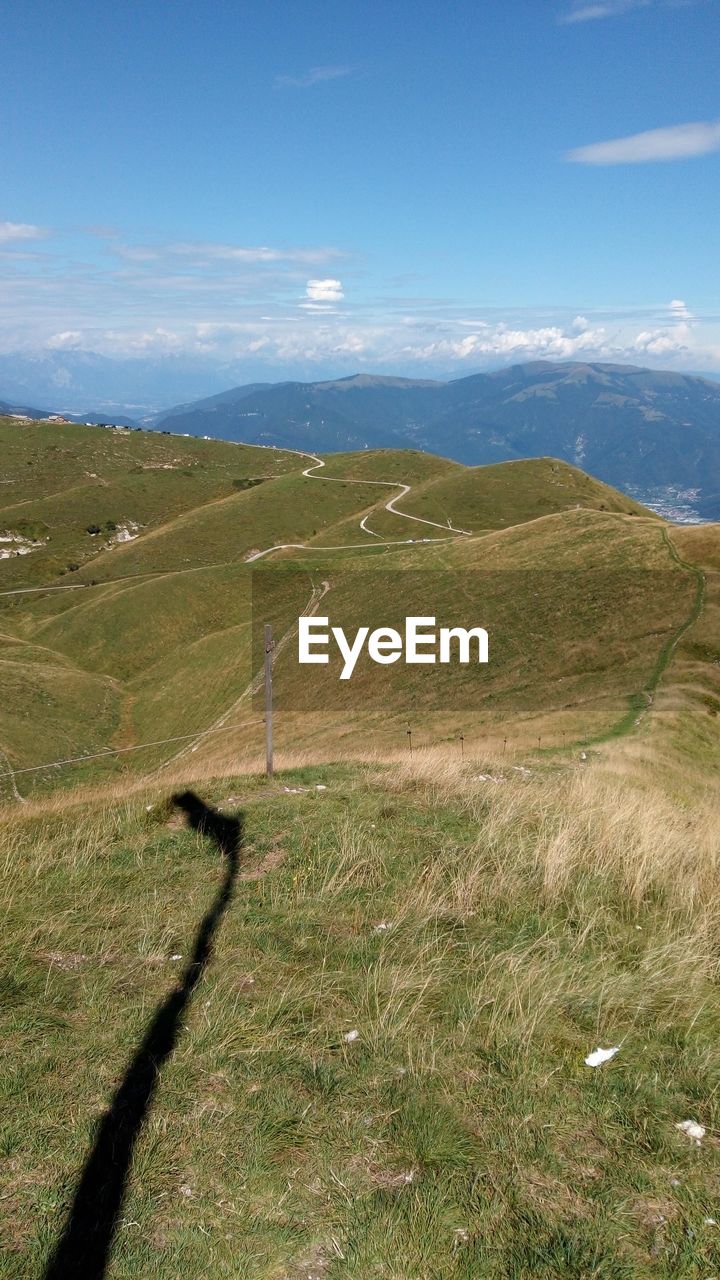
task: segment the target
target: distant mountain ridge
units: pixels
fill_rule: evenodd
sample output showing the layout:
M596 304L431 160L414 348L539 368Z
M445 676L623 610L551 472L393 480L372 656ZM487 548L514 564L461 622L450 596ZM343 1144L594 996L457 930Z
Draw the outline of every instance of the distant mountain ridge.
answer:
M413 449L437 453L466 464L475 465L549 455L577 465L668 516L683 521L720 520L720 383L695 375L606 363L533 361L497 371L446 381L365 374L309 382L258 382L236 387L139 419L144 427L173 433L327 453L383 448ZM54 396L49 409L30 409L10 398L6 389L0 411L40 418L64 411ZM101 409L64 415L72 419L136 425L138 419Z
M5 416L26 417L32 419L42 419L50 416L50 411L43 410L3 400L0 400L0 415Z
M71 422L89 422L94 424L132 426L138 425L136 420L122 415L110 415L105 411L89 410L81 414L63 412L57 409L40 409L5 401L0 399L0 416L23 417L33 420L45 420L51 417L58 417Z
M640 497L656 494L659 508L679 502L703 519L720 519L720 384L696 376L607 363L535 361L447 382L386 377L362 374L331 381L252 384L171 409L152 418L148 425L173 432L323 452L395 447L429 450L471 465L550 455L578 465L607 482Z

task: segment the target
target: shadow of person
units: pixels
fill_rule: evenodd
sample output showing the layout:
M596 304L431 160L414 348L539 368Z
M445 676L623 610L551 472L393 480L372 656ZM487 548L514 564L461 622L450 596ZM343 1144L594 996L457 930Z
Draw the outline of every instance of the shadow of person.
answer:
M213 841L225 859L224 878L210 907L199 924L190 958L175 988L160 1005L124 1075L111 1104L101 1120L93 1146L84 1165L63 1233L45 1271L44 1280L101 1280L105 1274L122 1205L136 1141L153 1102L162 1067L174 1050L181 1024L194 991L211 958L215 934L233 896L243 838L243 817L226 817L204 804L195 794L189 791L173 796L173 803L184 811L189 825Z

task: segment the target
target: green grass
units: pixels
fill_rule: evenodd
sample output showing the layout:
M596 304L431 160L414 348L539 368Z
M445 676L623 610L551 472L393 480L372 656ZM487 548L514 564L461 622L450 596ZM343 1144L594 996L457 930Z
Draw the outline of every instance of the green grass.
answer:
M305 606L313 583L328 582L327 606L336 625L387 624L405 612L435 612L440 622L484 623L493 635L493 658L479 683L476 670L439 668L431 686L413 670L361 664L349 687L319 682L291 665L291 646L277 660L278 713L307 707L306 691L318 685L313 704L325 710L325 741L361 750L396 741L410 719L425 741L510 734L561 742L601 737L624 717L632 717L663 651L689 614L687 570L674 561L660 521L631 514L643 509L575 469L548 459L471 469L417 452L376 451L330 457L326 469L332 483L299 474L309 460L286 453L213 442L73 426L4 424L0 441L7 449L9 486L19 499L0 519L36 533L42 520L50 540L44 548L0 564L12 584L70 584L75 590L0 596L8 649L1 670L0 750L17 770L112 747L125 753L56 772L23 775L20 791L159 765L166 748L126 749L206 730L235 706L219 739L211 736L197 748L206 760L226 745L252 755L260 745L257 707L241 697L259 664L250 647L250 553L280 542L309 544L258 562L259 571L290 560L303 572L267 604L267 618L282 637ZM449 502L456 524L480 514L489 525L511 524L479 536L424 543L442 532L381 510L394 490L358 482L385 477L417 486L399 504L443 520ZM103 551L106 534L92 536L86 529L133 519L140 527L137 539ZM387 547L359 528L361 512L396 524L404 545ZM52 579L41 575L58 561L59 547L81 567ZM303 748L301 725L286 723L288 748ZM274 479L243 487L261 468ZM3 778L0 795L14 789L11 779ZM324 550L348 540L348 550ZM320 725L307 730L317 744Z
M712 890L696 888L691 907L658 865L637 882L642 849L609 863L600 837L575 832L582 859L561 884L547 879L571 800L549 780L478 785L461 778L448 788L394 772L376 776L335 768L284 775L272 789L242 777L208 785L204 797L247 816L244 867L257 877L241 880L139 1142L108 1276L125 1277L361 1277L698 1277L717 1266L717 1230L703 1221L718 1214L718 995L702 929ZM221 873L213 846L169 822L162 792L11 817L3 932L3 1219L0 1276L36 1278L59 1230L100 1115L176 972ZM582 1058L598 1044L623 1044L617 1059L596 1072ZM674 1127L689 1117L706 1124L709 1135L698 1149ZM328 789L287 796L281 786L312 786L320 780ZM696 868L705 856L700 844L686 855Z
M181 515L136 541L100 554L78 577L100 581L145 573L162 573L223 563L242 563L249 553L284 543L301 543L312 540L322 530L331 530L348 516L364 509L369 504L367 488L349 482L324 485L310 477L288 475Z
M392 489L368 490L368 504L376 504L366 521L373 533L383 538L404 540L442 537L447 523L471 533L507 528L554 513L580 509L656 518L638 503L566 463L544 458L478 467L465 467L421 454L408 454L408 464L400 462L404 455L388 452L339 456L342 460L329 459L329 469L319 474L332 475L333 471L382 480L402 480L404 464L407 468L405 483L413 484L412 492L397 500L397 510L433 523L427 525L412 522L382 508L393 495ZM368 541L368 534L357 527L357 521L349 520L332 532L338 541ZM327 532L313 540L315 545L329 544L332 538Z
M261 560L254 573L270 584L257 618L273 623L276 639L288 633L309 599L312 585L327 581L326 609L350 636L361 625L402 625L406 613L431 612L441 625L486 625L493 653L488 668L437 667L429 680L427 669L407 667L378 668L364 657L350 682L338 682L338 667L304 669L297 666L294 641L276 658L276 713L323 710L326 758L331 743L360 751L400 741L410 722L425 743L451 737L519 736L560 744L603 737L624 717L634 720L664 653L692 610L693 578L671 556L659 522L594 511L571 511L477 538L380 551L374 555L324 552L317 546L277 565ZM50 738L41 732L43 707L30 697L21 718L22 735L9 731L0 745L16 768L27 767L104 746L125 748L207 729L238 700L262 662L258 651L250 652L251 568L241 560L226 565L123 578L80 591L17 598L5 615L14 637L25 642L25 683L32 683L34 661L42 684L42 665L52 658L86 681L88 693L111 687L110 713L98 720L83 700L56 700L53 715L64 746L50 754ZM261 708L248 696L226 722L239 727L228 739L242 755L259 750ZM84 779L115 768L142 770L159 763L176 748L171 744L81 766ZM279 724L279 745L302 749L304 733L317 741L318 724ZM226 731L201 743L200 757L213 759L225 749ZM58 783L57 773L27 775L21 790ZM21 688L8 697L8 714L16 726L24 695ZM139 555L153 545L150 538L126 549ZM258 488L229 501L251 501ZM79 766L61 776L71 782Z
M30 766L104 748L119 720L122 698L121 686L113 677L94 674L80 668L61 654L36 645L16 643L11 636L1 636L0 679L2 686L2 699L0 703L0 772L5 773L9 761ZM7 780L0 780L0 797L6 794Z
M396 481L400 484L421 485L445 476L464 473L469 469L459 463L433 454L410 450L383 449L349 453L338 453L325 456L325 466L319 475L367 481Z
M553 459L540 458L480 467L459 467L432 476L397 503L399 510L446 526L448 519L454 526L473 532L507 528L554 513L582 508L631 515L648 516L646 509L617 491L570 465ZM391 513L379 511L367 522L381 536L437 536L441 531L418 524L414 527Z
M613 737L622 737L631 730L632 726L639 723L638 717L646 713L652 705L660 683L685 635L695 628L703 613L706 591L705 575L700 568L681 559L667 531L663 527L662 536L673 563L686 572L688 579L693 585L693 595L689 610L676 629L668 633L656 657L654 665L643 688L635 693L629 700L628 710L604 736L598 739L586 739L587 743L606 740Z
M284 451L167 436L152 432L118 432L75 424L19 423L0 418L0 445L3 457L3 482L0 488L0 532L32 531L47 540L44 546L28 555L0 562L3 587L43 584L68 578L69 565L82 566L95 558L110 535L104 526L133 521L143 535L190 509L197 508L237 492L235 481L256 477L276 477L298 469L299 458ZM101 526L102 534L93 536L87 528Z

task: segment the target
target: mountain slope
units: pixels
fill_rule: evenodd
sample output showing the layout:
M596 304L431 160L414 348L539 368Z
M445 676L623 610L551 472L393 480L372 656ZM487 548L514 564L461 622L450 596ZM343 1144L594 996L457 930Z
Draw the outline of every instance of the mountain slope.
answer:
M6 588L73 580L70 576L111 547L115 552L182 513L268 482L287 471L297 471L300 461L295 455L276 450L237 447L232 444L168 438L153 433L104 430L75 424L20 423L0 418L0 448L3 464L0 494L0 577Z
M444 524L449 520L467 530L475 531L509 527L555 512L580 508L647 516L648 512L638 503L574 467L555 459L540 458L478 467L460 467L439 476L432 477L403 498L398 505L403 512ZM398 519L387 512L371 520L373 530L381 534L398 528Z
M0 514L45 524L55 548L83 545L81 566L51 590L42 590L43 545L0 565L10 584L36 586L32 594L0 596L6 656L0 679L6 711L0 726L0 747L14 768L33 768L45 761L110 748L112 753L73 768L73 778L161 764L179 750L212 759L216 740L244 753L258 740L251 685L259 666L251 623L272 622L277 638L278 731L284 744L300 747L319 736L323 751L393 742L422 707L424 733L441 738L462 729L475 736L573 733L584 738L610 731L649 679L661 650L691 608L694 580L670 555L661 520L574 468L548 458L473 469L425 454L382 451L331 457L326 467L306 457L219 443L39 424L6 429L18 502ZM299 615L322 599L341 625L386 625L399 613L436 613L443 625L489 624L494 638L492 668L467 685L468 672L445 669L431 687L407 673L389 683L372 667L353 683L351 703L337 702L337 688L314 698L311 713L298 715L292 700L312 695L313 680L291 676L292 634ZM100 500L103 512L145 501L148 513L132 538L108 547L85 528L91 503ZM267 469L263 483L246 486L260 464ZM287 543L292 545L259 559L255 553ZM58 781L54 770L37 778L41 785Z
M407 446L406 431L414 425L416 413L425 412L427 396L442 390L442 384L417 384L398 379L361 378L311 384L292 382L257 388L241 388L185 408L178 414L171 410L153 422L167 430L256 443L270 443L320 452L354 450L369 447Z
M548 455L582 466L601 479L639 497L659 489L654 499L670 507L682 490L691 490L690 507L705 519L720 516L720 384L702 378L619 365L591 363L555 363L539 361L443 383L361 376L337 381L246 387L162 415L162 429L323 451L386 447L424 448L470 465Z

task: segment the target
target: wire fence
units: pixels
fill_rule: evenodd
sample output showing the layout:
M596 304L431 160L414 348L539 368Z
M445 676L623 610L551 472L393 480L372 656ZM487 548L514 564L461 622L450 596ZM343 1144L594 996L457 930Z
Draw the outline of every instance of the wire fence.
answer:
M0 773L0 782L7 780L19 801L26 799L18 791L14 781L20 776L38 774L48 771L164 746L193 741L199 747L203 741L212 735L236 732L243 729L266 725L264 718L200 730L194 732L117 748L108 747L96 752L80 754L45 762L39 765L16 768L9 767ZM523 738L522 747L541 749L545 740L551 748L564 748L568 745L566 732L559 735L550 735L551 741L540 736L527 735ZM518 746L506 737L497 735L491 740L495 749L504 757L509 746ZM420 744L412 742L415 730L407 728L404 735L409 756L419 745L421 750L429 745L426 741ZM452 741L456 742L461 758L465 758L466 735L461 731ZM176 757L171 757L157 766L158 773ZM451 739L442 738L442 746L451 746ZM2 756L6 764L11 764L3 751ZM402 730L398 729L398 735L402 737Z
M17 776L41 772L51 769L124 754L154 747L168 745L183 741L195 740L199 743L203 739L213 734L232 732L264 723L261 719L237 724L202 730L191 733L119 748L105 748L98 752L83 754L47 762L40 765L10 769L5 772L0 772L0 779L13 779Z

